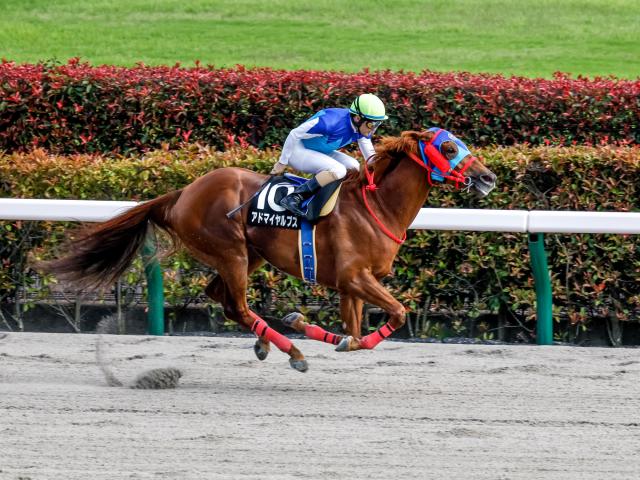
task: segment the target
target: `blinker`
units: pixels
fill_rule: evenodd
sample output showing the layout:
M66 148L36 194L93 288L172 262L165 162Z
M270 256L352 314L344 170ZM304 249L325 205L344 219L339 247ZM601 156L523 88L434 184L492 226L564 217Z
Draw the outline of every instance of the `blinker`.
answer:
M437 181L442 182L447 175L466 157L471 154L468 148L462 141L446 130L441 129L433 127L428 130L436 133L429 142L425 143L421 151L424 163L428 160L433 166L431 173L431 179ZM441 152L442 144L447 141L451 141L455 143L458 148L457 156L449 161L445 157Z

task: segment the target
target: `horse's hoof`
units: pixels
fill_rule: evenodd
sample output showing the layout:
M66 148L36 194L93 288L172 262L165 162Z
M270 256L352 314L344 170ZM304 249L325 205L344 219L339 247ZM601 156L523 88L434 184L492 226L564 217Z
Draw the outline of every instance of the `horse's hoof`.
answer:
M291 366L291 367L298 371L302 372L306 372L308 369L308 364L306 360L304 359L300 360L296 360L290 357L289 362Z
M296 321L300 320L304 317L301 313L297 312L292 312L281 319L281 322L286 326L290 328L294 328L295 329L293 325Z
M347 352L349 351L350 343L353 337L351 336L346 336L342 338L342 339L335 349L338 352Z
M254 348L254 352L257 358L262 361L266 359L268 355L269 351L262 348L262 345L260 341L256 341L253 348Z

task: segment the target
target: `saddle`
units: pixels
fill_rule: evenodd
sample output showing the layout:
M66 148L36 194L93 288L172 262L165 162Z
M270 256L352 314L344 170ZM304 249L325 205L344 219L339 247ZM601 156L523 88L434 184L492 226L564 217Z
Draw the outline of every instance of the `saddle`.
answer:
M249 204L248 215L248 224L256 226L264 226L291 229L300 229L304 220L314 225L320 218L329 214L335 206L341 185L342 180L332 182L321 188L318 192L302 203L303 210L306 206L306 216L299 216L287 210L279 205L279 201L294 190L299 185L305 182L309 179L286 173L281 176L274 176L265 184Z

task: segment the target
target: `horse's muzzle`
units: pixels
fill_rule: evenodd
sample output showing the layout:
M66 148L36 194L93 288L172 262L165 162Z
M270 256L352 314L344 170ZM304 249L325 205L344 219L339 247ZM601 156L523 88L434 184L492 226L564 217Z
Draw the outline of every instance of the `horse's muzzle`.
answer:
M495 174L488 172L472 177L471 187L474 192L478 197L482 198L488 195L495 187L497 178Z

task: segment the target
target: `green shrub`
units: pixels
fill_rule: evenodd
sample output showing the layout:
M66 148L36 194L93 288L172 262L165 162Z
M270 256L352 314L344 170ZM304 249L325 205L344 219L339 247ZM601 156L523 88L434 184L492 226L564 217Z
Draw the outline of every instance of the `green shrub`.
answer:
M393 276L384 281L388 288L418 317L426 305L448 317L455 334L472 333L490 338L493 334L483 322L474 323L483 312L500 317L533 331L535 293L530 270L526 235L501 233L410 231L395 263ZM482 148L478 153L499 177L498 188L487 198L479 201L470 199L448 186L433 188L426 206L507 209L591 210L638 211L640 160L637 147L519 147ZM50 156L41 151L0 156L0 174L3 196L30 198L68 198L72 199L145 200L184 186L212 169L235 164L263 172L268 171L279 152L242 149L219 152L196 146L176 151L155 151L141 157ZM576 329L590 329L594 320L637 321L640 304L640 246L634 235L577 235L547 235L547 248L553 284L556 319L565 322L557 331L560 338L572 338ZM13 298L17 287L33 280L24 267L27 254L45 258L53 253L70 226L62 223L2 222L0 290L5 297ZM322 287L311 287L270 268L256 272L249 294L250 301L263 315L274 316L300 306L304 309L315 302L323 302L320 321L329 325L337 321L336 296ZM167 299L174 305L181 305L205 285L210 273L183 255L165 260ZM170 266L179 263L179 276ZM430 333L441 327L432 323Z

